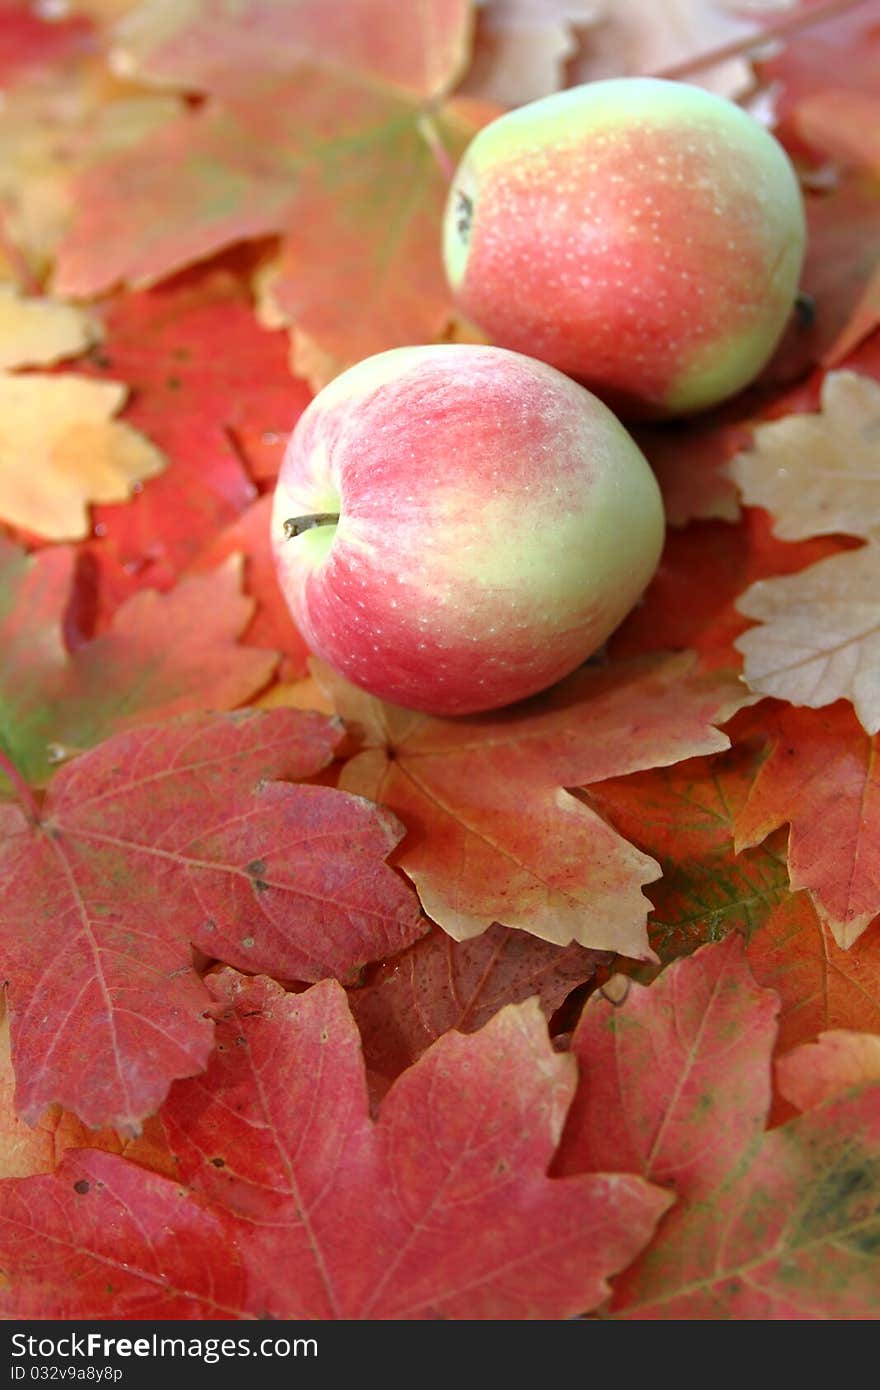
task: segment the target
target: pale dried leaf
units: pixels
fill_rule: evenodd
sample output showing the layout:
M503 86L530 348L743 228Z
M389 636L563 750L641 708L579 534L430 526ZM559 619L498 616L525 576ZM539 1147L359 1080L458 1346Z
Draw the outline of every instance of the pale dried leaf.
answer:
M842 698L852 701L859 720L870 735L880 730L880 545L874 545L832 556L796 574L756 582L736 601L739 611L763 624L743 634L735 644L745 657L743 677L753 691L812 708L820 708Z
M749 14L735 12L743 7L730 5L723 0L667 0L662 6L654 0L604 0L602 20L590 30L580 56L569 71L569 78L579 82L622 76L663 74L665 69L691 63L696 64L686 79L734 99L749 91L755 83L746 57L738 57L704 67L696 66L698 58L730 43L750 38L780 10L794 8L797 0L759 0L749 6Z
M473 61L461 90L511 107L533 100L560 89L565 83L565 64L577 52L579 32L593 24L600 18L603 8L602 0L483 0L480 6Z
M843 533L863 537L880 536L880 384L853 371L830 372L823 381L819 413L790 416L756 427L753 448L730 461L730 471L747 503L765 508L775 517L774 532L783 540L799 540L818 535Z
M84 310L74 305L47 298L24 298L13 286L3 285L0 289L0 370L28 366L45 366L82 353L100 337L97 322Z
M163 471L167 462L158 449L133 427L112 419L125 402L126 386L73 375L56 376L33 373L22 377L0 373L0 519L52 540L79 539L89 534L88 504L92 502L122 502L130 496L134 485Z

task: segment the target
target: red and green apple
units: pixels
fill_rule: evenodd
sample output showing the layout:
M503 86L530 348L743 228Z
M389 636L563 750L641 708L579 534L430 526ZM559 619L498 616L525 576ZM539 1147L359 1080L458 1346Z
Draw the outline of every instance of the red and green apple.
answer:
M593 653L633 606L656 569L665 526L659 490L647 461L614 415L595 396L545 363L496 347L450 344L396 349L364 360L332 381L312 400L291 435L275 491L272 530L280 583L297 624L313 649L355 684L390 702L443 715L470 713L509 704L553 684Z
M495 343L543 359L587 385L619 413L652 416L686 414L714 405L751 381L770 357L793 310L804 253L805 223L799 183L785 151L769 132L741 108L718 96L688 84L647 78L622 78L585 84L522 106L497 118L474 137L453 178L444 224L444 254L448 277L459 306Z

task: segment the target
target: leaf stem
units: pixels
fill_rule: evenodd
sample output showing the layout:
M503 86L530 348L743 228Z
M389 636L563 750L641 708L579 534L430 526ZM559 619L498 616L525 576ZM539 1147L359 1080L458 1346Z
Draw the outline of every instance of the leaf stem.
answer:
M316 513L286 520L283 524L284 539L292 539L306 531L321 526L338 524L340 517L338 513Z
M865 0L827 0L807 10L785 15L742 39L733 41L659 70L652 75L659 78L677 80L730 59L746 54L768 41L786 36L809 28L822 20L841 14L862 4Z
M33 791L13 761L0 745L0 771L4 772L13 786L29 821L35 825L40 823L40 809Z
M446 182L451 185L455 172L455 163L443 142L432 115L424 111L418 119L418 130L434 158L436 164Z

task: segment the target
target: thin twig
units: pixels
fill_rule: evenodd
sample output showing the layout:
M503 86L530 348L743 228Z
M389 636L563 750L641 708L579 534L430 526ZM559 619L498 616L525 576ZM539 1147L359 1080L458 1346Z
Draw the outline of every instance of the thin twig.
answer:
M827 0L822 4L818 4L808 10L785 15L742 39L731 42L662 69L651 75L660 78L676 80L733 58L747 54L770 40L784 37L809 28L820 21L843 13L863 4L865 0Z

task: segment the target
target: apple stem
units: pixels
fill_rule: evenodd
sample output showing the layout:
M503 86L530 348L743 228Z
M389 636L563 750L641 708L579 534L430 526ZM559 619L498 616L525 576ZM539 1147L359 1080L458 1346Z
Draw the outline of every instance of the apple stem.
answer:
M771 41L791 36L814 26L822 21L841 14L862 4L865 0L827 0L808 9L786 14L744 38L720 46L654 72L651 76L677 80L736 57L747 55L754 49Z
M0 748L0 770L5 774L15 790L18 799L26 814L29 821L34 825L38 825L40 821L40 810L34 793L10 757Z
M796 296L795 309L799 327L804 330L811 328L815 322L817 314L816 300L813 296L801 290Z
M283 524L283 531L285 539L292 539L309 530L321 526L338 524L340 517L338 513L316 513L286 520Z

